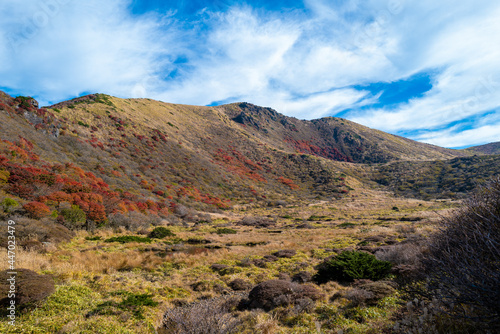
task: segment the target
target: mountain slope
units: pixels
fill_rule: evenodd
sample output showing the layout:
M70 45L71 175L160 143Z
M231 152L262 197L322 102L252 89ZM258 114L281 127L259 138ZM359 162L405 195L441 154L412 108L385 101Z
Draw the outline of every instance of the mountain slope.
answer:
M476 188L478 184L483 184L492 178L498 175L500 171L500 155L479 155L481 156L464 157L447 160L427 161L400 161L378 166L375 173L372 178L378 183L386 187L397 195L405 197L425 199L426 200L440 198L464 198L469 193Z
M496 143L491 143L479 146L471 147L465 150L473 153L491 155L500 155L500 142L494 142Z
M440 148L377 131L343 119L333 118L305 121L284 116L269 108L260 107L247 103L238 103L214 107L203 107L171 104L147 99L122 99L100 94L89 95L40 109L34 99L21 97L15 99L5 94L0 94L1 131L4 178L2 187L6 193L17 196L22 200L33 200L51 205L50 196L60 191L72 194L94 193L100 197L105 215L136 210L146 213L169 212L180 203L206 210L212 208L226 208L239 203L259 202L263 204L284 199L291 200L321 197L338 197L349 193L349 180L343 172L352 175L348 162L361 163L385 163L403 160L443 160L465 155L469 153ZM14 176L18 167L25 168L28 174L35 170L45 176L41 180L38 175ZM14 151L19 151L23 159L12 155ZM77 189L72 186L75 182L82 185ZM55 179L61 182L46 182L47 179ZM81 201L88 195L78 195ZM71 205L79 202L73 199Z
M282 115L269 108L263 108L247 103L237 103L219 107L234 121L240 124L261 140L271 145L298 152L316 155L332 160L363 163L383 163L396 160L427 160L448 159L460 156L466 156L468 153L417 142L369 128L344 119L330 117L309 121L300 120Z
M299 155L271 147L259 141L216 108L176 105L147 100L124 100L96 94L46 108L39 109L32 99L2 96L0 131L4 141L0 149L6 174L2 187L8 194L17 196L24 200L33 200L50 204L47 198L60 191L68 193L94 193L102 197L113 198L114 203L102 203L107 215L117 211L136 210L155 213L163 209L170 210L180 203L201 208L226 208L233 204L259 201L264 204L271 200L327 196L339 196L348 192L348 188L333 163L308 155ZM35 175L30 175L20 184L17 177L11 177L20 166L50 178L63 179L69 175L72 182L82 183L84 187L73 192L65 182L45 182ZM102 183L103 187L94 190L87 176ZM20 151L25 160L10 155L15 151ZM22 192L16 190L19 186L24 187Z

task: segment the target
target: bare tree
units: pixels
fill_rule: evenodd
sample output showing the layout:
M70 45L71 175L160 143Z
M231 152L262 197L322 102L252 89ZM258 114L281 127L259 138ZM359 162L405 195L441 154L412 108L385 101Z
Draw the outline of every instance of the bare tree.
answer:
M498 177L481 187L469 198L464 201L464 206L449 218L443 218L441 222L440 231L433 236L429 245L429 252L425 259L424 264L429 274L428 291L430 295L447 305L452 315L476 322L477 326L495 330L500 329L500 179Z

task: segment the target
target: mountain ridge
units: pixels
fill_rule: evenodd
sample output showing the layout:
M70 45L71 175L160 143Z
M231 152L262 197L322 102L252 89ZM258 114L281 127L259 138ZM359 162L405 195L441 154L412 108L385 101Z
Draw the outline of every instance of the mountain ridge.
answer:
M308 121L285 116L272 109L243 102L211 107L174 104L146 99L123 99L101 94L93 94L58 103L45 108L39 108L35 100L25 97L14 98L5 93L0 96L3 122L0 126L4 145L18 147L33 146L26 155L35 154L48 164L70 163L102 180L114 194L117 203L129 201L128 196L136 202L144 203L149 200L167 207L183 204L205 209L221 209L237 204L259 203L263 206L274 201L348 196L352 184L359 184L358 178L367 173L364 166L386 164L401 161L437 161L472 156L472 152L447 149L384 133L344 119L331 117ZM117 211L117 204L107 210L107 215ZM49 194L57 190L50 186L45 191ZM6 159L11 148L4 148ZM41 163L32 163L40 168Z
M475 153L490 155L496 155L500 154L500 142L492 142L494 143L490 143L482 145L470 147L465 150Z
M263 108L244 102L219 106L229 115L232 120L245 126L252 127L268 136L281 138L289 141L291 147L302 153L307 153L320 156L334 160L353 162L370 163L387 162L400 159L411 160L424 160L445 159L468 155L466 152L438 147L433 145L418 142L402 137L375 130L342 118L328 117L307 121L285 116L270 108ZM336 150L332 152L321 152L328 148Z

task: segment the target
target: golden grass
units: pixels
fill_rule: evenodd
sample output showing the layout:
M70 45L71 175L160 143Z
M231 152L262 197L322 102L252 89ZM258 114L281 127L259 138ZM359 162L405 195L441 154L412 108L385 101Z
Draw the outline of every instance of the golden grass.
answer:
M182 299L189 301L217 296L218 292L213 287L218 284L228 289L227 284L238 277L254 284L277 277L280 272L292 274L302 270L313 272L313 267L332 253L323 249L353 247L362 240L372 236L401 240L412 234L428 235L433 229L432 221L441 214L448 214L449 204L445 203L397 199L378 192L359 193L362 198L351 198L286 208L253 208L243 215L267 216L271 214L277 221L277 225L271 229L283 232L269 234L269 230L233 225L244 216L240 213L225 213L211 224L198 229L177 226L171 227L177 237L186 240L190 238L209 239L213 245L233 245L224 248L200 252L175 252L161 257L157 252L143 251L144 248L167 248L163 241L157 240L150 244L132 243L104 243L104 239L116 235L116 231L109 229L98 230L95 235L101 236L101 241L90 241L85 239L90 234L80 230L72 241L42 253L17 249L15 266L53 275L60 286L77 282L100 294L102 300L110 300L107 295L114 291L126 291L136 293L153 293L161 305L146 309L148 320L156 326L160 325L163 314L168 307L174 307L173 300ZM258 312L246 312L246 323L259 333L306 333L311 324L309 315L303 319L305 327L283 327L279 320L270 313ZM266 268L240 265L241 260L258 258L282 249L294 249L298 254L291 259L282 259L269 263ZM351 288L333 282L318 287L328 298L336 293L346 291ZM87 327L99 318L85 320L75 316L74 320L67 323L65 328ZM295 218L307 219L312 216L325 216L317 220L307 222L316 227L312 229L296 229L291 226L303 223ZM209 268L214 263L228 264L233 271L221 276ZM218 225L227 225L236 230L237 234L220 235L212 233ZM353 333L364 333L369 326L347 322L336 328L356 328ZM347 301L341 298L332 305L322 303L323 307L342 308ZM372 321L378 326L389 321L381 315ZM399 221L402 217L423 217L417 222ZM201 281L206 288L194 292L192 285ZM355 225L344 228L337 227L346 221ZM0 270L7 269L5 261L0 263ZM0 250L0 256L7 257L7 250ZM245 246L249 243L264 243L253 247ZM143 333L151 331L145 327L138 326ZM130 329L131 319L123 323ZM390 221L380 221L380 217L390 218ZM118 320L109 315L112 324ZM400 211L391 210L396 205Z
M29 269L38 272L45 270L50 270L53 268L51 263L51 259L50 255L28 250L17 249L15 252L15 267L20 268ZM7 249L2 248L0 251L0 258L7 259L8 253ZM7 270L9 266L8 262L6 261L0 261L0 270Z

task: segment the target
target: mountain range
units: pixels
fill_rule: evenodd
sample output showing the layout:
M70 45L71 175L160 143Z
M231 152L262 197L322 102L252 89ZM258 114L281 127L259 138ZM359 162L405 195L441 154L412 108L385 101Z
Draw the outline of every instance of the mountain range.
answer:
M172 104L146 99L123 99L101 94L93 94L41 108L33 98L20 96L15 98L0 91L0 189L2 197L14 196L21 201L33 201L50 206L57 195L74 197L63 200L79 206L88 214L95 209L94 219L104 221L106 216L114 212L139 211L160 214L180 204L206 210L224 209L235 205L248 204L268 205L283 200L287 201L348 196L354 185L380 188L404 196L424 198L460 198L483 180L498 173L500 142L461 150L453 150L422 143L369 128L345 119L329 117L308 121L285 116L270 108L261 107L245 102L209 107ZM90 209L91 197L83 194L95 194L99 208Z

